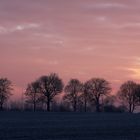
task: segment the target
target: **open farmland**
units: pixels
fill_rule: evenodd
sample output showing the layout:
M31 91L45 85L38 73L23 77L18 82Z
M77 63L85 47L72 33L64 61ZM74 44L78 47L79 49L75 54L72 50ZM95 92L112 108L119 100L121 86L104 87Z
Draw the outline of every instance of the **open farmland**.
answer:
M37 113L29 112L0 112L0 140L140 140L140 115L138 114L108 114L82 113L57 113L35 112Z

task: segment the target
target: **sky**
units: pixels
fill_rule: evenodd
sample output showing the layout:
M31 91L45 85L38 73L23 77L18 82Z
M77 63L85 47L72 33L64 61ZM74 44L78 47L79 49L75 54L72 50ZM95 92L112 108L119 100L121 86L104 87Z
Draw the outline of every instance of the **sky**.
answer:
M113 92L116 92L120 85L127 80L133 80L140 83L140 34L140 0L11 0L0 0L0 77L6 77L13 82L15 97L20 97L22 92L25 90L27 84L35 80L42 75L46 75L52 72L57 72L66 84L70 78L77 78L83 82L94 77L104 78L110 82L113 88Z

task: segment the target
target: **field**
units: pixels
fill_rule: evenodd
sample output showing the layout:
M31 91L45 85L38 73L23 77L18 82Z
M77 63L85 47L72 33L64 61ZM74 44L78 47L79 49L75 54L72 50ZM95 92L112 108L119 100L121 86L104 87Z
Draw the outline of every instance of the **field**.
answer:
M105 114L85 113L53 113L39 112L35 113L31 112L0 112L0 140L140 140L140 115L138 114Z

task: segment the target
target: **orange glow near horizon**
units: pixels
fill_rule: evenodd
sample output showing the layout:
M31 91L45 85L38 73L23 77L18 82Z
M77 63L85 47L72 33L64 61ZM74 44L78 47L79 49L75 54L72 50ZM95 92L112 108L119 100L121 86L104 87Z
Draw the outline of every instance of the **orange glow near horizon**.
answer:
M48 74L51 72L56 72L63 79L65 83L71 78L77 78L84 82L85 81L93 77L102 77L110 81L115 92L123 81L132 80L139 82L140 78L140 15L139 17L140 9L140 0L93 0L26 0L13 0L10 2L7 0L0 0L0 73L0 77L6 77L13 82L15 89L15 97L20 97L22 91L23 91L27 84L36 79L42 75Z

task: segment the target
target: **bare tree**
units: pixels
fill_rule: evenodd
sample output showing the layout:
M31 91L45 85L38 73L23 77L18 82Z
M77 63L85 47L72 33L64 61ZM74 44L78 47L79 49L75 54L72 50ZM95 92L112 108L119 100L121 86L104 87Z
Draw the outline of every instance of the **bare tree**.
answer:
M124 84L122 84L118 93L119 98L125 103L126 103L128 109L130 113L133 113L135 109L136 105L137 107L138 102L138 98L136 92L137 88L137 84L135 82L131 81L129 81L125 82Z
M51 75L45 76L43 76L39 79L40 87L41 94L42 92L44 96L45 95L47 102L46 100L47 104L47 110L49 113L50 109L50 105L52 101L55 96L62 92L63 88L63 83L61 79L59 78L57 74L53 73L49 74Z
M76 79L71 79L68 83L65 88L65 92L66 94L63 99L66 101L70 102L72 104L73 110L73 111L77 111L77 107L78 99L79 95L78 95L82 90L82 85L80 81Z
M12 94L11 95L12 85L11 81L10 81L6 78L1 78L0 81L0 109L3 110L3 106L4 104L9 98Z
M138 104L136 105L140 106L140 84L137 84L136 94L138 102Z
M36 111L37 104L39 103L41 98L40 87L40 83L38 81L34 81L36 82L32 82L30 85L29 83L25 92L26 100L27 103L31 103L33 106L33 110Z
M92 94L87 91L89 91L89 87L87 82L83 85L82 94L79 96L81 97L79 97L82 102L84 106L84 111L87 112L87 106L90 101L90 100L92 96Z
M100 112L100 103L101 97L110 93L111 89L109 82L104 79L98 78L92 78L91 80L87 81L86 86L87 84L87 92L90 94L92 94L92 98L95 103L96 107L96 112Z

